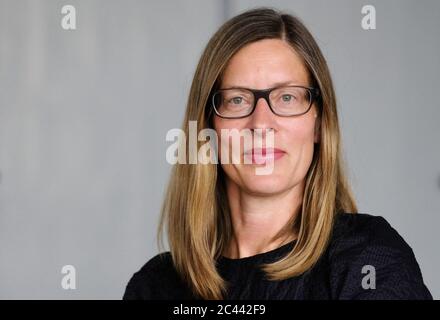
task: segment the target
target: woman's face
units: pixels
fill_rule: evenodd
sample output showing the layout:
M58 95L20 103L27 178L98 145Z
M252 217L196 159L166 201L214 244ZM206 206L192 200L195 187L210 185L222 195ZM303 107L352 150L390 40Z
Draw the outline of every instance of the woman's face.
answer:
M270 174L257 174L255 168L268 165L255 163L247 164L242 161L238 164L231 163L227 164L221 164L229 180L248 193L259 195L265 195L282 193L302 184L312 161L314 143L319 141L317 110L314 104L307 113L299 116L287 117L276 116L270 109L266 101L260 98L253 113L246 118L234 119L225 119L215 115L213 123L218 136L221 137L221 129L251 130L262 129L263 133L263 147L265 147L264 133L266 129L272 130L274 137L274 143L273 147L282 150L281 157L277 154ZM310 86L308 73L300 57L290 45L280 39L265 39L250 44L242 48L231 58L225 70L219 88L240 87L258 89L265 89L283 85L293 85ZM221 158L223 140L220 138L219 158ZM232 143L229 138L229 154L231 154ZM244 150L241 145L240 153L243 157Z

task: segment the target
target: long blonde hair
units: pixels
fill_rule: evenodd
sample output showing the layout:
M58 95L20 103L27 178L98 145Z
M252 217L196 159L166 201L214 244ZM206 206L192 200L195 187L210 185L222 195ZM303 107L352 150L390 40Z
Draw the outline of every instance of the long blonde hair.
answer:
M263 39L281 39L291 45L302 58L314 86L320 89L320 98L317 102L320 140L314 147L313 159L306 176L302 203L299 209L298 219L289 221L277 236L290 233L297 227L298 236L292 251L284 258L271 264L261 265L269 280L281 280L300 275L312 267L324 252L330 239L336 214L340 212L356 213L358 209L346 178L337 113L335 93L327 63L313 37L299 19L289 14L279 12L270 8L256 8L234 17L221 26L208 43L197 66L190 90L182 129L189 137L189 120L197 120L198 130L212 127L212 109L209 103L210 94L218 88L222 73L231 57L245 45ZM169 183L162 208L158 232L158 240L159 248L163 248L163 235L166 229L172 260L177 271L196 296L202 299L223 299L227 292L227 284L216 269L216 260L223 253L231 238L232 230L229 206L225 188L225 175L219 164L177 164L173 166Z

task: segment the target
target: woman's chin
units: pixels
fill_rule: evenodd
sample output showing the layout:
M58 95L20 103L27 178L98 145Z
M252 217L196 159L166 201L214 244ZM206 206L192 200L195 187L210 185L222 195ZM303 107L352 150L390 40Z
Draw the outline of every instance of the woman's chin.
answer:
M255 176L248 179L245 179L244 183L244 187L251 193L256 194L266 195L275 194L279 193L285 190L288 184L285 177L280 177L278 178L270 175L268 176Z

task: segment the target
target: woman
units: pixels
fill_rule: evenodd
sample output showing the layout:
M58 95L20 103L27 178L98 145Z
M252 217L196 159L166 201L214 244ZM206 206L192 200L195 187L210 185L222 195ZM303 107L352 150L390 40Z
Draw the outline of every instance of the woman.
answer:
M382 217L359 213L344 172L335 95L327 64L311 34L297 18L264 7L242 13L225 23L210 40L199 62L190 91L183 128L188 136L188 122L195 119L200 129L213 128L219 138L219 163L178 164L174 166L162 212L159 234L159 243L166 226L170 251L155 256L133 275L126 288L124 299L433 299L423 282L419 267L411 248ZM223 161L221 154L232 149L220 132L234 129L246 131L263 140L272 135L274 143L246 149L240 145L240 160L249 155L252 163ZM273 166L269 174L257 174L255 169L269 163Z

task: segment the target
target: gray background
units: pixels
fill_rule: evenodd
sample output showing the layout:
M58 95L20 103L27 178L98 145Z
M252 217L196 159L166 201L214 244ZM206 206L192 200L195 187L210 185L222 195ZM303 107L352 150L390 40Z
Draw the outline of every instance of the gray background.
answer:
M440 261L438 253L440 212L440 119L438 79L440 72L440 1L254 1L73 1L16 1L0 0L0 298L7 299L120 299L130 276L158 251L154 241L159 212L170 167L165 160L165 152L170 143L165 141L166 131L180 126L193 73L200 54L213 32L228 18L245 9L260 5L268 5L297 14L314 34L329 63L337 91L344 148L360 212L384 216L413 248L427 285L436 299L440 298ZM66 4L75 5L77 12L77 31L66 31L61 28L61 7ZM377 12L377 29L366 31L361 28L361 7L366 4L374 5ZM61 289L61 267L68 264L74 265L77 273L77 290Z

